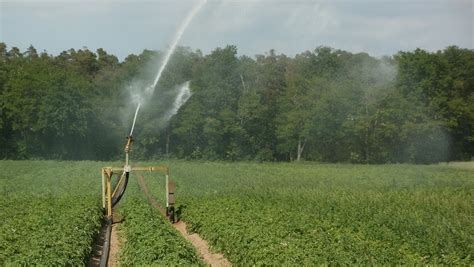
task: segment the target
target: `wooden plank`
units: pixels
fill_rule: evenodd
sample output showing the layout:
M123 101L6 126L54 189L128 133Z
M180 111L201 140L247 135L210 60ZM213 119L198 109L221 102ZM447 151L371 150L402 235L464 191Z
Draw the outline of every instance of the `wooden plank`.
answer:
M138 167L131 167L131 171L157 171L165 173L167 173L169 172L169 168L165 166L140 166ZM107 169L113 172L121 172L125 169L122 167L107 167L103 169Z

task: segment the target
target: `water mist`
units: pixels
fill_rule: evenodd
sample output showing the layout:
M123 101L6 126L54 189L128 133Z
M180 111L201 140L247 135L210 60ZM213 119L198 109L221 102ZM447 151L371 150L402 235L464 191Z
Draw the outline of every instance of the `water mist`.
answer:
M152 96L164 70L166 67L182 36L192 20L202 7L206 4L207 0L200 0L193 8L182 23L175 34L171 44L164 57L160 64L158 71L152 84L146 87L142 92L136 93L132 93L132 100L137 106L130 135L132 134L135 123L139 109L146 99L148 99ZM185 83L185 85L181 86L180 90L171 109L166 113L165 118L167 122L172 116L176 114L180 106L181 106L188 100L191 95L189 88L189 81Z
M188 81L181 85L179 89L178 94L171 108L164 116L163 121L166 122L177 113L179 109L191 96L191 92L189 88L190 81Z

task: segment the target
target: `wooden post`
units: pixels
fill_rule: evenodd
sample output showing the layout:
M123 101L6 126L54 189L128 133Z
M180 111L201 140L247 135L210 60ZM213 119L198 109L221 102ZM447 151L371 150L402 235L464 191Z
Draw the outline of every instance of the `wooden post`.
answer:
M109 169L107 172L107 217L108 219L112 219L112 205L111 188L111 179L112 173Z
M169 179L170 169L166 166L158 166L136 167L132 167L128 165L124 167L104 167L101 174L102 178L102 206L105 211L104 213L108 220L111 220L113 215L112 206L113 206L112 199L115 194L118 190L118 187L124 178L127 172L138 171L157 171L165 174L166 182L166 208L173 208L175 202L175 198L174 194L175 190L175 186L174 182ZM114 173L121 174L117 186L114 188L112 188L112 177Z
M168 174L166 174L165 179L166 195L166 208L170 207L169 206L169 190L168 186L169 178Z
M102 186L102 208L105 209L105 180L104 169L103 167L101 171L102 179L102 184L101 182Z
M174 182L168 179L167 180L167 186L166 184L167 190L167 206L173 206L175 203L175 198L174 194L175 190L175 186Z

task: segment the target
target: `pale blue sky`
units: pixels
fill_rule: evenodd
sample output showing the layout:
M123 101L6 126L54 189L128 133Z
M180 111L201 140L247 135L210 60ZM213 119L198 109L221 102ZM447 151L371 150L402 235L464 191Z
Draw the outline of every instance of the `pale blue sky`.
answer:
M273 47L278 53L292 55L324 45L355 52L367 52L373 56L390 55L402 50L412 50L418 47L434 51L453 45L473 49L474 0L402 0L382 1L368 0L322 1L300 0L250 0L216 1L209 0L187 29L180 44L207 53L217 47L232 44L237 46L239 53L251 56L264 53ZM161 0L133 1L127 0L115 1L107 0L85 1L72 0L28 1L21 0L13 1L0 0L0 41L5 42L9 47L16 46L23 50L31 44L40 51L44 50L55 55L70 48L80 49L85 46L94 51L101 47L122 59L130 53L140 53L143 49L164 50L169 45L176 29L196 2L192 0L171 1Z

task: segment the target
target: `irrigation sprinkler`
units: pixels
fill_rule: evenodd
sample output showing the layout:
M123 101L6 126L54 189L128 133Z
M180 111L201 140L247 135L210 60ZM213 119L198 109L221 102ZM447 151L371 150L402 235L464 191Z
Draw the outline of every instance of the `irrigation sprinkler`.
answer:
M127 141L124 148L125 156L125 164L121 167L103 167L101 171L102 197L102 207L104 211L104 215L106 220L106 230L104 240L104 249L101 257L99 267L107 267L113 219L113 209L115 205L117 205L122 198L126 190L129 178L131 173L144 171L153 172L159 172L165 175L166 199L166 215L172 224L176 222L174 206L175 202L174 191L175 193L175 185L170 179L170 169L166 166L148 166L144 167L140 166L131 166L129 160L129 154L134 141L133 132L140 105L138 105L135 114L132 126L130 133L127 137Z
M127 142L125 146L125 163L123 167L105 167L101 169L102 181L102 206L104 210L105 216L109 225L112 223L113 215L113 208L121 199L127 187L129 177L131 172L144 171L157 171L165 174L166 198L166 215L173 224L175 221L175 211L174 207L175 199L174 194L175 188L174 184L169 177L169 168L165 166L133 167L129 163L129 154L133 140L133 132L138 112L140 108L140 104L137 105L130 133L127 138ZM178 29L174 37L170 48L166 53L155 78L153 84L145 88L143 93L145 98L150 97L153 93L168 62L184 32L193 18L206 3L208 0L201 0L198 4L194 6ZM191 95L189 88L189 82L186 82L184 86L181 88L172 110L165 115L165 120L169 120L178 110L181 105L188 100Z
M101 169L102 179L102 206L104 210L107 221L112 222L113 213L112 209L121 199L127 187L129 176L131 172L145 171L152 172L156 171L165 174L166 198L166 209L169 220L173 223L175 222L175 211L174 207L175 201L174 193L175 189L174 183L169 179L169 168L166 166L156 166L134 167L127 164L122 167L105 167ZM127 151L126 154L126 158L128 158L128 153L130 145L133 139L129 136L126 147Z
M101 169L102 185L102 206L107 225L104 244L105 248L101 256L100 263L101 267L107 266L112 225L113 221L113 208L121 199L127 187L130 173L134 172L145 171L152 172L154 171L163 173L165 176L166 198L166 215L173 224L175 221L175 196L174 198L175 186L169 177L170 169L166 166L155 166L141 167L131 166L129 162L129 155L133 141L133 132L138 112L140 108L140 104L137 105L130 133L127 137L127 141L124 149L125 155L125 164L121 167L104 167ZM207 0L201 0L190 12L176 33L170 48L167 52L155 78L153 84L144 89L142 97L145 99L153 95L154 90L168 62L185 30L192 19L201 8L205 4ZM189 80L182 87L173 105L173 107L165 116L165 121L169 120L188 99L191 95L189 88Z
M175 221L175 207L174 209L175 199L174 195L175 189L175 185L170 179L170 169L166 166L147 166L145 167L131 166L129 160L129 154L131 150L132 143L134 142L133 134L133 130L140 105L138 105L130 134L127 138L127 141L124 149L125 155L125 164L121 167L104 167L101 169L102 183L102 206L107 222L111 225L113 218L113 207L119 203L127 187L128 181L131 173L144 171L153 172L159 172L165 175L166 199L166 215L173 224Z

